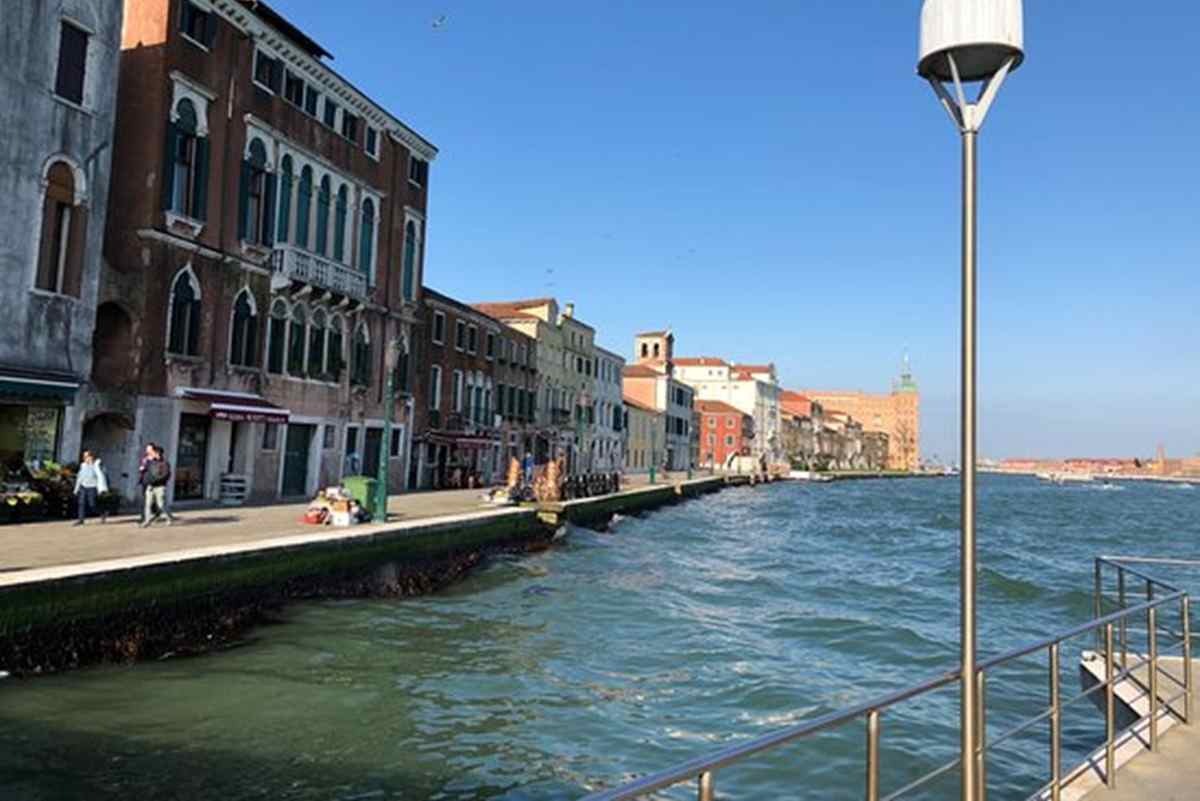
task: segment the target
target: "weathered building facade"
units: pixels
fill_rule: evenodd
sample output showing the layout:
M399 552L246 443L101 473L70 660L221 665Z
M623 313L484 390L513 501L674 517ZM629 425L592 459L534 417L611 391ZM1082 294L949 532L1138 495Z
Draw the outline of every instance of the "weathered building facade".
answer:
M91 428L105 426L90 385L93 340L108 198L123 6L121 0L6 0L0 13L0 56L7 67L0 75L0 98L4 99L0 129L0 298L5 310L0 331L0 466L49 461L76 462Z
M753 418L735 407L720 401L697 400L695 405L699 419L700 453L699 463L717 468L724 466L735 456L750 456L751 444L754 437Z
M679 379L676 374L674 360L674 336L668 330L638 334L635 338L635 359L633 364L625 368L623 375L624 392L627 397L662 412L665 435L661 453L662 463L655 466L671 470L685 470L695 466L695 460L698 456L699 440L694 434L694 402L696 394L693 388Z
M594 383L595 397L593 402L595 422L592 441L592 470L600 472L620 471L625 465L626 432L624 428L623 374L625 359L617 354L595 345Z
M131 473L143 442L159 441L175 466L175 499L218 498L230 478L242 480L252 498L302 497L348 474L375 474L384 460L391 490L403 488L410 454L411 345L420 297L429 170L437 149L327 66L325 50L264 3L248 0L128 0L123 42L113 188L93 375L104 380L107 405L128 415L130 429L111 432L110 448L122 450ZM397 424L388 443L383 441L384 405L392 405ZM387 371L396 369L397 396L385 397Z
M757 365L732 364L720 358L710 357L682 357L675 360L677 377L694 389L699 399L724 402L750 415L754 419L755 436L751 446L751 456L769 463L780 461L784 455L780 402L781 390L773 364Z

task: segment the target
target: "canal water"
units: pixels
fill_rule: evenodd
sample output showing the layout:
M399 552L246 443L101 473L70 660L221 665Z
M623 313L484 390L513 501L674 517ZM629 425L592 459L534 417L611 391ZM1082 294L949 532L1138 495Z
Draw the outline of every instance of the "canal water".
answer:
M496 559L450 590L417 600L312 603L295 606L233 648L214 655L0 684L0 799L19 801L122 799L357 801L368 799L564 799L917 682L955 663L957 638L958 481L948 479L777 485L733 490L618 522L606 533L573 528L562 546L534 556ZM1053 486L1025 478L984 476L981 480L980 650L991 655L1089 619L1093 556L1102 553L1198 556L1200 492L1157 485ZM720 798L861 799L864 730L857 724L717 775ZM953 688L887 713L883 720L883 781L885 794L953 756L957 748L957 690ZM993 798L1025 798L1045 771L1047 730L1043 725L996 748L987 765ZM1046 704L1046 659L1042 654L996 678L988 689L992 736ZM1067 763L1100 741L1102 719L1093 707L1081 703L1064 717ZM1082 639L1064 650L1064 693L1078 691L1077 654L1091 644ZM953 772L915 798L951 798L958 779ZM691 788L659 797L695 797Z

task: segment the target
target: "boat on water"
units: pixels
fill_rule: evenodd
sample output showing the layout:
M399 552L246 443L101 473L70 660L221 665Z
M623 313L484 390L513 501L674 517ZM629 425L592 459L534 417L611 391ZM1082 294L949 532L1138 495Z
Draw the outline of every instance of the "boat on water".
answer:
M1038 478L1057 484L1078 483L1083 483L1092 482L1095 480L1093 475L1089 473L1073 472L1052 472L1044 474L1039 473Z

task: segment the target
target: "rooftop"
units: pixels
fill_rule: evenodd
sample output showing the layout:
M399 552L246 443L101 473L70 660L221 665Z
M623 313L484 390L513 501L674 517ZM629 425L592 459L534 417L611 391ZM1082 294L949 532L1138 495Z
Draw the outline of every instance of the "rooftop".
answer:
M655 414L660 414L660 412L656 409L632 398L627 395L623 396L623 398L625 405L633 407L643 411Z
M722 359L715 357L685 357L681 358L677 358L673 360L676 366L727 366L729 364Z
M625 377L634 378L657 378L664 374L652 368L641 365L629 365L624 368L622 372Z
M745 414L742 411L731 405L721 401L703 400L696 400L694 404L695 409L700 412L706 414L730 414L742 416Z

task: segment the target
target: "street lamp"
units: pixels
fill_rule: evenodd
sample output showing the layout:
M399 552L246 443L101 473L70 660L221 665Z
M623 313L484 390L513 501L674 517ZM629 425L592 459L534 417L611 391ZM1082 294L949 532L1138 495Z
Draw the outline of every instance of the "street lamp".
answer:
M1024 61L1022 0L924 0L921 19L919 75L928 81L962 137L963 181L962 245L961 448L961 733L961 799L975 801L983 796L982 753L977 754L983 720L976 664L976 486L976 375L977 137L989 110L1005 78ZM969 102L964 91L964 83L982 83L977 99ZM950 82L954 95L946 88Z
M396 394L395 378L402 356L407 354L406 343L401 339L396 339L387 344L384 361L386 377L384 400L384 424L378 460L374 522L387 522L388 485L392 432ZM411 429L411 405L409 405L409 413L408 424Z

